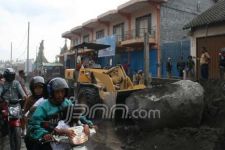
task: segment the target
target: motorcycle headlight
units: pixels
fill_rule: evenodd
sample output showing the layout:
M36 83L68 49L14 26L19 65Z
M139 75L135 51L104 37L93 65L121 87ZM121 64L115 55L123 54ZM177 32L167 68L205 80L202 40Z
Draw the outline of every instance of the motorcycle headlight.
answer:
M16 107L9 107L9 112L10 116L16 117L20 116L20 107L18 106L14 106Z

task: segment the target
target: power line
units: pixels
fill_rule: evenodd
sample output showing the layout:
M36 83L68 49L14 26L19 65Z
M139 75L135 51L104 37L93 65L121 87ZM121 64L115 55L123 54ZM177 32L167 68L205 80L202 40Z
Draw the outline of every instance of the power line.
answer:
M16 58L18 59L22 57L24 55L25 56L26 49L24 47L25 50Z
M19 45L14 49L19 49L22 45L24 42L27 35L26 36L26 32L25 32L23 37L22 40L23 41L20 41Z
M26 36L26 30L25 32L22 39L19 44L16 48L13 49L17 50L21 48L21 47L24 43ZM19 56L17 55L19 57L16 57L16 60L20 58L21 58L21 56L25 54L26 49L24 47L25 51L22 52Z

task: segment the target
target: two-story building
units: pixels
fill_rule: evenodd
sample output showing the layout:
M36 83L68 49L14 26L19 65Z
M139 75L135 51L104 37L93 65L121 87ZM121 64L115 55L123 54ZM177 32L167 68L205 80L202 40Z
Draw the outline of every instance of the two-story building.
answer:
M144 65L144 32L149 34L150 62L149 69L152 76L157 76L166 75L165 66L167 57L172 57L175 66L176 62L179 58L181 56L187 57L190 53L190 40L186 39L185 37L188 31L182 29L184 25L201 12L205 10L214 4L214 0L139 0L131 0L126 3L118 6L116 10L111 10L100 15L95 18L83 23L82 25L75 27L68 31L62 34L62 37L70 40L70 48L83 42L95 42L110 36L114 36L115 44L115 55L101 57L97 60L102 66L109 65L112 61L112 65L129 63L129 74L131 74L138 70L143 69ZM60 55L60 60L62 64L67 58L71 64L70 67L74 67L74 52L68 51ZM176 70L173 66L173 74L176 75ZM82 51L78 54L82 55Z

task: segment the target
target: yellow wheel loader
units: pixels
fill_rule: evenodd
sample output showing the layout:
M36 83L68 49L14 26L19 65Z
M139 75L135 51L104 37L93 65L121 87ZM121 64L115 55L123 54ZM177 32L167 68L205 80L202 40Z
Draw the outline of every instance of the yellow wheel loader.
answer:
M78 102L81 103L86 104L90 107L94 105L99 103L103 103L110 107L110 108L116 104L119 103L124 103L127 96L131 93L135 91L144 89L146 87L142 84L138 85L134 85L131 80L126 74L122 66L118 65L109 69L93 68L82 68L78 71L74 69L66 69L65 72L65 78L71 80L75 81L75 97L77 97ZM82 44L75 47L75 58L77 58L78 50L79 48L83 48L84 47L88 49L98 50L109 46L100 44L92 43L82 43ZM76 67L76 62L75 65Z

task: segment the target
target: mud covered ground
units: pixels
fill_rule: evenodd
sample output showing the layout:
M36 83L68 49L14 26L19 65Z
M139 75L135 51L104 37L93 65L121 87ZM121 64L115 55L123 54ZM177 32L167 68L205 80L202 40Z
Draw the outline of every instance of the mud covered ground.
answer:
M224 82L222 81L210 80L212 81L200 81L201 85L205 88L205 96L204 100L205 104L204 111L200 127L194 128L190 128L168 129L166 128L150 132L145 130L138 127L133 127L129 126L126 130L122 129L118 132L121 136L123 131L123 140L124 145L122 149L138 150L136 149L145 150L225 150L225 134L224 130L225 126L225 92L223 88Z

